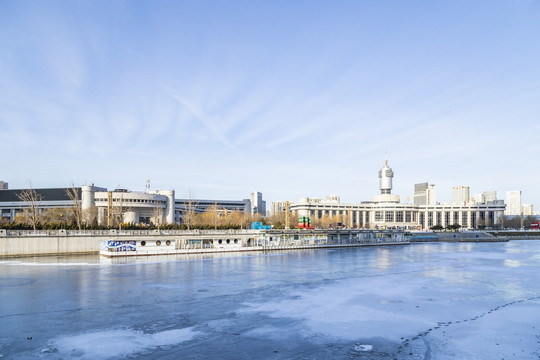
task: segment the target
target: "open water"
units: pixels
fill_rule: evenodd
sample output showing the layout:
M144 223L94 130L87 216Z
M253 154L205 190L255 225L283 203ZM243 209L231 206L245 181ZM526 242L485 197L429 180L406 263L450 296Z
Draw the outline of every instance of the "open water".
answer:
M311 359L540 359L540 241L526 240L503 243L432 243L403 246L314 250L253 254L104 259L97 256L26 258L0 261L0 358L13 359Z

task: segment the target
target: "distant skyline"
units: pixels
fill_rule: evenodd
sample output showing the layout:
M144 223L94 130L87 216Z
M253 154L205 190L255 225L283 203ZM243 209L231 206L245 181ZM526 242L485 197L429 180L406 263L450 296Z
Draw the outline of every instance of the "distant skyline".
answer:
M259 190L267 202L338 194L347 203L369 200L379 191L377 173L387 157L395 173L393 193L412 200L413 184L427 181L436 184L438 202L450 202L452 186L470 186L470 195L496 189L498 199L505 199L507 190L522 190L524 203L540 206L539 178L540 125L540 0L448 1L164 1L45 1L5 0L0 3L0 138L2 152L0 179L8 182L10 188L70 186L92 182L101 187L143 190L148 177L153 189L174 189L177 197L242 199Z

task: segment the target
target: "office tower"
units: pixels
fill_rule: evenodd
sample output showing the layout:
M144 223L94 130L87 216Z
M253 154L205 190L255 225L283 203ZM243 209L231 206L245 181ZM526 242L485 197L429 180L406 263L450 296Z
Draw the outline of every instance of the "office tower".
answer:
M496 191L484 191L483 194L484 202L489 202L497 200Z
M458 204L463 205L467 204L470 200L470 190L468 186L455 186L452 188L451 203L454 204Z
M521 200L522 195L521 191L508 191L506 194L506 202L507 206L506 208L505 215L521 215L522 205L522 198Z
M266 203L262 198L262 193L258 192L255 192L251 194L252 215L257 213L263 216L266 216Z
M416 205L425 205L427 204L426 199L426 192L428 188L429 184L427 182L423 183L415 184L414 187L413 204Z

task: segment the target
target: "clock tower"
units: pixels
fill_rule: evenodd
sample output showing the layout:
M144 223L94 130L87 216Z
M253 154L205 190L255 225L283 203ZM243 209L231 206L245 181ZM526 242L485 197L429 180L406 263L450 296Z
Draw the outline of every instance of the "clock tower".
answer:
M392 186L393 170L388 166L388 162L386 158L385 160L385 164L384 165L379 172L378 176L379 178L380 188L381 194L391 194Z

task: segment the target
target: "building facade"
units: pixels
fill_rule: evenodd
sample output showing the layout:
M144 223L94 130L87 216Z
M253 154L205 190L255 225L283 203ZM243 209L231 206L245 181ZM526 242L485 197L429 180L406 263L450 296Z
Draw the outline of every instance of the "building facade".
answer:
M261 192L255 192L251 194L251 213L252 215L257 214L259 214L263 216L266 216L266 202L263 200Z
M482 193L483 199L483 201L486 202L496 201L497 199L497 192L495 191L485 191Z
M50 209L59 207L60 208L73 206L73 202L67 192L74 191L77 197L80 198L81 192L81 188L44 188L42 189L35 189L36 197L36 202L40 212ZM29 205L19 198L26 189L19 189L7 190L0 190L0 222L9 222L14 221L17 214L22 213L23 209Z
M469 202L470 200L470 190L468 186L456 186L452 188L451 199L451 203L454 204L465 204Z
M301 198L299 202L291 204L291 211L297 212L298 216L307 216L317 219L327 216L341 215L345 220L345 226L353 228L367 228L371 229L382 228L428 229L436 225L444 227L457 224L466 229L475 228L479 226L492 227L498 225L505 209L505 203L501 200L479 203L438 204L431 198L435 195L429 193L430 189L435 188L427 183L416 184L414 201L419 203L408 204L400 203L400 196L391 194L393 173L385 160L385 164L379 173L379 180L380 194L374 196L372 201L368 201L356 204L344 204L338 201L330 202L317 199Z
M520 191L508 191L506 194L506 199L507 207L505 213L505 215L514 216L521 215L522 207L522 192Z
M534 215L534 211L533 206L532 204L523 204L522 207L522 212L524 216L530 216Z
M184 214L189 207L196 213L204 213L208 208L216 206L219 211L239 211L249 214L253 211L250 199L236 200L175 199L175 190L158 190L143 192L136 192L120 189L109 191L105 188L88 185L80 187L67 188L33 189L38 195L37 207L41 213L51 208L68 208L74 206L74 200L68 196L68 191L75 191L76 198L87 218L95 219L100 225L107 225L109 218L126 223L141 224L160 223L173 224L182 222ZM15 220L16 215L24 211L30 205L20 200L19 195L28 189L0 190L0 221L5 222L11 222ZM257 192L258 198L262 203L262 194Z
M427 203L426 199L427 197L427 191L429 186L428 182L423 183L415 184L414 187L413 203L416 205L426 205Z

